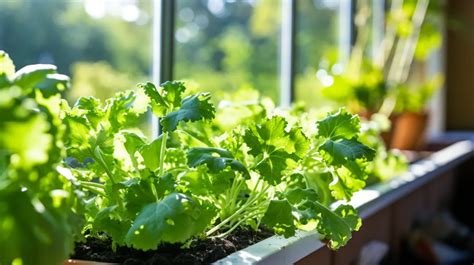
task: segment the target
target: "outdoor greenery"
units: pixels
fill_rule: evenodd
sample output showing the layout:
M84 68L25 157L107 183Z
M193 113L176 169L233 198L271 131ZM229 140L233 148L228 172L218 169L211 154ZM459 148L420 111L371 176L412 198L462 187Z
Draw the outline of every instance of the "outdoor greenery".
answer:
M106 3L109 10L103 17L95 18L86 11L86 7L93 2L98 3L102 1L32 0L16 0L14 1L0 1L0 49L7 50L18 66L23 66L33 63L46 63L55 64L61 72L73 76L76 83L69 92L71 102L80 96L94 95L101 98L110 97L116 92L130 87L129 84L134 84L148 80L151 69L151 7L152 1L136 1L141 14L137 20L129 22L119 16L126 6L120 1L110 1ZM94 94L90 94L91 86L95 88ZM97 78L99 73L106 81Z
M95 1L35 0L0 1L0 49L8 50L20 67L34 62L55 64L61 72L71 75L75 83L67 94L71 103L80 96L92 95L104 99L135 84L150 79L152 51L151 42L152 32L151 27L152 1L132 1L139 9L139 17L134 21L125 21L119 14L126 5L127 1L105 1L108 12L103 16L95 18L87 10L87 5ZM176 7L175 60L175 78L196 82L202 88L213 93L216 103L225 93L251 87L278 102L279 81L280 1L270 0L223 2L222 11L210 9L208 1L200 0L195 1L177 0ZM296 81L297 98L314 107L322 99L312 91L317 87L314 73L323 55L337 45L337 16L338 4L306 0L301 0L298 4Z

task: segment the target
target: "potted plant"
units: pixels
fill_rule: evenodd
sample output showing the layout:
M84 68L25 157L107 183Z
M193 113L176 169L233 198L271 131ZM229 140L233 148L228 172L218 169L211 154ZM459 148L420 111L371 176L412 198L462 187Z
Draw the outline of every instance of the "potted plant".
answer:
M119 94L104 105L98 102L91 104L89 99L80 99L74 108L66 112L65 123L70 129L71 142L67 143L70 161L79 166L69 168L82 188L91 192L93 202L87 227L92 237L98 237L105 232L112 240L112 245L117 247L125 245L139 250L153 250L163 243L186 243L192 245L196 236L207 238L225 238L242 227L255 230L263 226L287 237L292 236L297 228L318 219L318 225L312 227L328 237L328 244L335 249L341 246L350 238L350 231L359 228L360 222L350 207L342 205L333 211L327 207L335 199L349 199L353 192L363 187L365 161L373 159L373 151L356 140L359 125L356 117L342 110L319 122L319 134L308 139L297 125L288 128L288 122L281 116L265 116L256 124L240 126L232 131L223 133L216 129L209 130L202 119L213 119L215 110L210 103L208 94L196 94L184 97L185 86L179 82L168 82L157 88L151 83L141 86L156 114L161 116L163 134L151 142L141 136L124 129L126 120L136 114L131 94ZM119 114L124 123L109 124L115 105L125 105L125 100L130 108ZM341 178L333 185L315 180L321 176L317 172L322 172L328 181L336 177ZM326 226L336 225L340 228L330 232ZM326 196L318 198L317 194L325 192ZM93 160L92 164L85 162L89 158ZM116 152L120 147L121 155Z
M393 148L405 150L417 150L424 145L424 137L429 118L429 113L427 109L427 105L432 96L435 92L443 83L443 77L438 75L423 84L415 86L406 85L397 88L396 103L394 110L394 121L392 132L391 147Z
M417 76L411 70L416 61L418 66L429 57L432 51L441 45L441 36L437 29L439 17L437 4L433 1L425 0L418 0L414 1L393 1L387 16L385 36L377 54L372 60L365 57L370 31L366 25L370 16L369 1L358 1L358 11L355 21L357 28L357 39L345 70L335 73L330 63L330 71L325 70L325 74L319 75L319 79L323 85L322 95L347 106L353 111L358 112L362 117L370 118L372 114L379 112L389 117L392 122L392 129L383 135L387 145L392 148L413 150L421 146L424 129L427 121L426 106L431 97L442 84L442 78L438 76L426 81L425 75ZM404 124L412 124L416 121L414 128L409 130L414 133L407 136ZM327 82L328 78L332 82Z
M427 103L443 82L443 78L441 74L428 78L424 74L420 74L419 69L434 50L441 45L441 35L439 31L439 5L437 1L420 0L418 1L407 1L400 5L393 5L387 25L388 36L385 42L387 47L391 47L391 52L383 56L387 70L387 82L393 87L381 108L381 112L388 114L393 114L392 140L390 144L392 148L415 150L423 146L424 131L428 123Z

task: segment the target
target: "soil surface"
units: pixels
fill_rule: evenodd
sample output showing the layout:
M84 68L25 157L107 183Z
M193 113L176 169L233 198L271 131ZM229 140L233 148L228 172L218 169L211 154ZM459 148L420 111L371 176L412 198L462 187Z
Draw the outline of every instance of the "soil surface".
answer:
M163 244L157 250L149 251L141 251L126 247L117 247L115 253L112 249L110 240L103 240L90 238L84 243L77 243L75 249L75 253L71 258L76 259L120 263L124 265L149 265L153 264L166 265L182 265L187 264L198 265L209 264L218 260L234 252L260 241L273 235L270 231L262 231L256 232L249 230L241 229L223 239L213 239L197 240L191 244L190 248L182 248L182 244Z

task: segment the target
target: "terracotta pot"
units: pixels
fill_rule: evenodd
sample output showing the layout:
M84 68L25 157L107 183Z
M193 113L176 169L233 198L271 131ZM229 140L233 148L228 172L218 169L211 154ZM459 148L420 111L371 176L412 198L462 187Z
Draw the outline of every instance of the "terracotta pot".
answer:
M118 263L108 263L92 261L77 260L73 259L70 259L66 261L61 265L118 265Z
M428 113L426 112L414 113L416 112L407 112L394 115L392 122L392 128L390 144L390 148L394 148L404 150L417 150L424 145L425 138L425 131L427 126L428 120Z

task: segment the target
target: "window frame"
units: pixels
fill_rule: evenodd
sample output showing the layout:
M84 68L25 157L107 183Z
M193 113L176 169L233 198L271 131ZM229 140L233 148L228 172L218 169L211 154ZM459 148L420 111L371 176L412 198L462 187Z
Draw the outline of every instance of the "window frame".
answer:
M153 32L152 45L153 49L152 72L152 78L155 83L160 84L167 80L173 80L174 56L174 44L175 22L176 5L175 0L153 0ZM281 17L282 15L280 42L281 42L280 49L279 84L280 100L279 105L283 107L288 107L294 102L295 96L295 53L296 46L295 27L297 16L297 0L281 0ZM339 21L339 31L338 48L341 55L341 63L345 64L349 58L353 42L354 26L353 22L355 9L354 6L356 0L340 0ZM159 121L156 117L151 119L154 137L160 135ZM378 2L386 2L383 0L373 0L373 3ZM380 7L376 10L380 12ZM381 11L384 12L383 7Z

